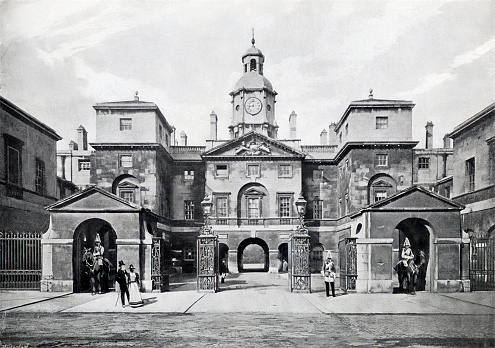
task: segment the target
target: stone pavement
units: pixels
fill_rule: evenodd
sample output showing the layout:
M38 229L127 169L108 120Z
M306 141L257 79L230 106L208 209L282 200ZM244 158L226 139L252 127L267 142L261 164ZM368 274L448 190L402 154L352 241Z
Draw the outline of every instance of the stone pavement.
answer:
M287 291L287 281L283 275L260 273L245 273L237 275L230 275L217 293L197 293L194 277L182 277L179 282L171 283L170 291L162 293L142 293L144 305L138 308L121 307L119 295L115 292L92 296L88 293L52 293L28 291L0 291L0 311L29 312L88 313L168 313L174 314L197 313L290 313L310 314L314 313L339 314L448 314L495 315L495 292L449 293L432 293L418 292L416 296L403 294L344 294L338 290L336 298L325 296L323 279L320 275L314 275L312 281L313 293L299 293Z

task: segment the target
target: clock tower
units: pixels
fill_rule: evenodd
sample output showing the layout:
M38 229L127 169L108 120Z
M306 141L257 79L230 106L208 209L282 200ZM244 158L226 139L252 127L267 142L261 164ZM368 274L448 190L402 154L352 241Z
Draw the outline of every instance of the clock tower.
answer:
M231 139L237 138L251 131L254 131L277 140L277 135L278 127L275 120L275 97L277 94L274 90L270 82L263 74L264 54L256 47L253 33L252 45L242 57L243 69L244 71L243 75L236 84L234 89L230 94L232 98L232 121L229 127L229 131Z

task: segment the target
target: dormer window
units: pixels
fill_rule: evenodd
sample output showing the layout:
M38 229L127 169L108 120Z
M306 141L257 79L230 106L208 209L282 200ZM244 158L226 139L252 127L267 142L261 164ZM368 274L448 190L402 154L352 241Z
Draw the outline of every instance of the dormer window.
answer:
M121 118L120 121L120 130L123 131L128 130L132 130L132 119L130 118Z
M388 117L384 117L382 116L380 117L376 117L376 129L384 129L388 128Z

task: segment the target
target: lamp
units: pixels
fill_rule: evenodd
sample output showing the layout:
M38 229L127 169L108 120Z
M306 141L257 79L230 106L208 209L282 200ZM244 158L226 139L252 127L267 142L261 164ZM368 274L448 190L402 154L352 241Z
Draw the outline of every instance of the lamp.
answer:
M211 209L213 205L211 199L208 194L205 194L205 196L201 204L203 212L204 220L204 224L201 235L202 234L212 234L211 231L210 222L209 218L211 213Z
M298 198L295 203L299 217L300 225L298 228L299 232L303 234L307 234L308 232L304 222L304 217L305 215L307 202L304 198L301 192Z

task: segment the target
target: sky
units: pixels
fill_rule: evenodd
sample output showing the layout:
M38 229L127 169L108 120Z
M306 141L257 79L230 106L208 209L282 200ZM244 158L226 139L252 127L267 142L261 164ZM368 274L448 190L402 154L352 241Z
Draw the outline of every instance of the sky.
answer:
M263 1L218 0L172 1L57 1L0 0L0 95L52 128L64 139L58 142L58 149L68 149L69 140L77 140L77 127L82 124L87 130L89 143L95 140L95 103L132 100L137 90L141 101L155 102L171 125L188 136L188 145L202 145L209 136L209 115L213 110L218 116L219 139L227 139L232 107L230 93L243 72L241 56L250 47L253 27L257 46L265 55L264 74L277 92L276 117L279 127L279 139L289 138L288 118L292 111L297 112L297 135L305 145L319 144L319 135L332 122L338 122L351 101L367 98L371 87L375 99L400 99L413 101L413 139L421 142L417 147L424 147L426 121L434 123L434 147L443 147L442 137L456 126L495 101L495 1L379 1L281 0Z

